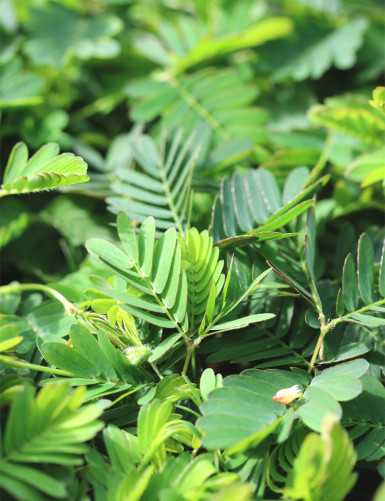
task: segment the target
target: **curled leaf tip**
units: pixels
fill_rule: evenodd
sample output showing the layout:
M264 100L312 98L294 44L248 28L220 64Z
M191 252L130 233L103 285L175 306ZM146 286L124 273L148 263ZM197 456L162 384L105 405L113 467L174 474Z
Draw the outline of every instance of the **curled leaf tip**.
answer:
M303 395L298 385L294 385L294 386L280 390L273 396L273 400L277 401L286 405Z

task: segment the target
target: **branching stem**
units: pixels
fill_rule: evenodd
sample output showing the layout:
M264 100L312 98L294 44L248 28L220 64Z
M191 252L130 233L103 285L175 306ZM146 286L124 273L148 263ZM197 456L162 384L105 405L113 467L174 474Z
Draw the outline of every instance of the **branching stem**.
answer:
M378 301L365 306L359 309L354 311L347 314L342 317L336 318L326 323L325 317L323 313L320 313L319 318L321 325L320 334L314 351L310 362L308 372L310 373L313 369L324 339L327 333L337 325L342 322L354 321L354 316L352 320L349 320L353 314L359 314L365 312L373 308L380 306L385 303L385 298Z

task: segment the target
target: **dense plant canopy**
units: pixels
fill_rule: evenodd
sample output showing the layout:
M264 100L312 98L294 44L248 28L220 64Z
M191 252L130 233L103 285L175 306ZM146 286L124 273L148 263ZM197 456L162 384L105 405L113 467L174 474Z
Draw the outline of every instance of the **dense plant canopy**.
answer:
M385 492L385 159L384 14L382 2L343 0L171 0L1 0L0 32L1 204L0 242L2 269L0 292L0 499L34 501L59 499L77 501L270 501L275 499L313 501L382 500Z

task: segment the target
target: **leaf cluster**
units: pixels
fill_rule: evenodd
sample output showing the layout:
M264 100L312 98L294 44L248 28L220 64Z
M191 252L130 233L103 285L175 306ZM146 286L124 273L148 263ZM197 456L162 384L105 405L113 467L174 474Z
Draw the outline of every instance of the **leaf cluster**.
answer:
M21 500L124 501L267 501L274 499L321 501L352 499L383 499L385 471L385 322L384 137L383 36L385 18L377 2L286 0L260 2L219 0L160 1L3 0L0 24L0 87L1 133L0 242L2 253L2 283L0 287L0 498Z

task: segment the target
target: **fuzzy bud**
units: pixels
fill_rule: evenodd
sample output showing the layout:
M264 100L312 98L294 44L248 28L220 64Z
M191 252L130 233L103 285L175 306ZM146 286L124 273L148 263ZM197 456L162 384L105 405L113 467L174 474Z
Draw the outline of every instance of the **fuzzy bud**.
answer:
M125 355L131 365L137 366L147 361L150 356L152 352L148 347L144 346L132 346L127 348L124 352Z

